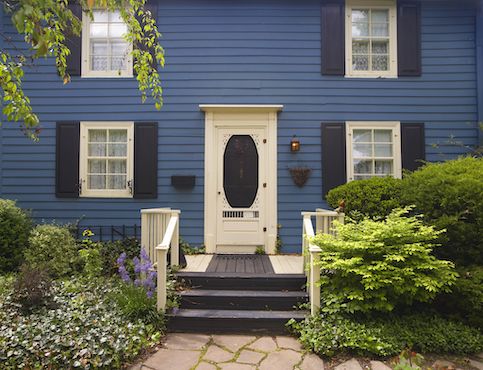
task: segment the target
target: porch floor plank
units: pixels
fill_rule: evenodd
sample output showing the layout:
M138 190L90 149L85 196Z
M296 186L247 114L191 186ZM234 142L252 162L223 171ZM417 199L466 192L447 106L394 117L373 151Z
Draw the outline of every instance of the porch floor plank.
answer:
M298 255L271 255L269 257L273 267L276 274L303 274L304 272L303 261L303 257Z
M185 256L187 261L187 267L183 269L183 271L188 272L205 272L213 256L214 255L200 254L198 255L187 255Z
M255 274L303 274L304 272L302 255L246 255L251 257L238 259L237 256L244 256L242 255L236 255L231 258L224 258L211 262L217 255L206 254L201 254L197 255L186 255L187 267L181 270L184 272L209 272L232 273ZM219 256L227 256L225 255L218 255Z

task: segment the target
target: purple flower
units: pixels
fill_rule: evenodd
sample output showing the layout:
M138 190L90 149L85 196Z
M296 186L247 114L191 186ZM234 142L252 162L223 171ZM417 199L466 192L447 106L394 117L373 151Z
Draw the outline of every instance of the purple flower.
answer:
M155 292L156 284L156 280L157 274L153 267L149 257L145 249L141 249L140 258L134 256L133 260L135 277L134 281L132 281L127 270L125 265L126 257L126 253L122 253L117 260L119 267L119 274L122 280L127 283L133 283L135 286L144 288L145 291L148 298L152 298Z
M126 255L127 254L123 252L119 257L117 260L118 267L118 271L120 276L123 281L127 283L131 281L131 279L125 265Z

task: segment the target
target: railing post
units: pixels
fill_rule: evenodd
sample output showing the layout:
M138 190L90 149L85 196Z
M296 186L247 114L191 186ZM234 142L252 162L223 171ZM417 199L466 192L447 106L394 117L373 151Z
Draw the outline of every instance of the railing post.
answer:
M166 268L167 262L167 253L168 247L163 247L159 246L156 248L157 260L157 307L158 311L165 311L167 299L166 287L167 267Z
M320 248L311 245L310 250L310 273L309 290L311 315L314 316L317 314L320 308L320 287L318 283L320 279L320 267L318 263L320 259L319 253L322 252Z
M171 213L171 217L176 217L176 225L171 244L171 266L178 266L179 264L179 214L175 212Z

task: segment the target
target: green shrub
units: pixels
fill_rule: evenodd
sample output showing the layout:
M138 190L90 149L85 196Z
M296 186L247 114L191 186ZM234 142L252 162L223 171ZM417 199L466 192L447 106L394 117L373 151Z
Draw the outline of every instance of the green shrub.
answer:
M470 325L483 329L483 266L472 266L470 267L460 267L457 269L459 276L452 288L452 292L440 295L435 301L433 307L448 316L464 321Z
M112 280L100 279L88 282L84 280L57 282L53 284L53 307L44 307L29 314L24 314L16 305L12 304L12 296L7 296L0 300L0 359L1 369L70 369L74 368L91 369L118 369L144 351L158 343L162 334L151 326L138 321L127 320L116 305L108 297L119 288Z
M375 177L364 180L352 181L330 190L327 195L327 201L330 206L334 208L338 207L341 200L344 200L345 206L345 211L348 216L355 219L361 219L361 216L376 217L385 217L395 208L401 207L400 199L401 197L401 180L390 177L379 178Z
M431 254L433 246L432 242L441 232L435 231L433 227L424 225L418 217L406 217L410 208L394 210L385 220L375 221L367 218L358 223L336 224L338 237L326 234L318 234L312 241L322 249L319 264L323 273L320 281L322 289L321 293L323 310L329 312L367 312L372 310L383 311L390 311L399 305L409 305L416 301L426 302L434 298L438 292L447 291L457 278L451 262L438 260Z
M100 242L100 254L102 262L103 273L108 276L112 276L117 274L118 268L117 259L121 253L126 253L127 258L131 259L139 255L141 249L139 241L134 238L127 238L122 240L111 242Z
M473 264L483 265L483 192L482 188L483 170L483 158L477 158L467 157L441 163L428 164L408 176L403 180L402 195L402 203L407 204L412 204L416 206L415 210L425 215L423 220L439 229L444 229L448 230L442 237L441 242L443 246L435 250L436 255L442 258L450 259L460 264L468 265Z
M78 252L82 266L82 271L85 276L92 278L101 276L103 269L103 262L101 256L100 251L102 244L98 242L94 242L91 238L94 234L88 229L83 232L83 237L84 237L80 243L80 248Z
M29 215L24 211L17 207L14 201L4 199L0 199L0 274L3 273L17 270L23 260L23 253L28 244L28 237L32 225Z
M14 283L13 287L14 289L12 297L13 301L19 303L24 311L30 311L47 304L51 297L51 281L47 271L40 268L32 268L27 265L23 265L18 276Z
M369 318L365 317L357 318L330 314L329 315L310 317L298 323L294 320L289 321L288 326L299 338L304 347L311 350L320 355L330 357L338 354L351 353L359 355L393 356L398 354L406 348L410 348L425 353L447 353L460 355L477 353L483 349L483 336L478 330L469 327L459 322L447 320L437 315L425 313L398 316L394 315L387 315L383 318Z
M46 268L54 277L67 276L72 272L72 265L76 262L77 256L76 244L74 239L66 228L53 225L38 225L32 231L29 238L29 248L25 250L25 258L29 265L33 267L39 267Z

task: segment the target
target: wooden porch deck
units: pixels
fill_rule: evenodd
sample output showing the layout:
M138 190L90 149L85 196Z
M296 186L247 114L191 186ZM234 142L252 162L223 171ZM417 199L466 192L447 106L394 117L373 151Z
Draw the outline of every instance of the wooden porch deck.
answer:
M199 255L186 255L187 267L179 271L182 272L208 272L225 273L248 274L266 274L270 275L277 274L303 274L303 257L300 255L223 255L201 254Z

